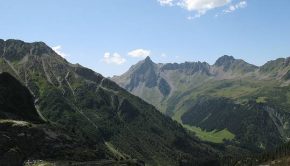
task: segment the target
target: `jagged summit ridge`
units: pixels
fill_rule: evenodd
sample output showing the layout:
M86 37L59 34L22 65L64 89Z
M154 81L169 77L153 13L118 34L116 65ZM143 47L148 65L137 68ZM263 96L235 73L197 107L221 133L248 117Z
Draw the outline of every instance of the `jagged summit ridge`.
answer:
M28 55L39 55L37 56L46 55L55 55L56 53L48 46L43 42L38 42L28 43L20 40L10 39L9 39L5 41L1 39L0 40L0 56L5 58L10 61L15 61L20 60L24 57Z
M231 71L231 74L226 75L239 75L256 70L258 68L255 66L247 63L241 60L237 60L232 56L224 55L218 59L214 65L210 65L205 62L193 62L175 63L171 63L157 64L153 62L149 56L144 59L131 67L127 72L120 76L116 76L111 79L115 81L120 85L126 89L130 91L138 91L138 93L141 93L139 88L143 87L143 82L147 88L160 87L167 87L168 90L172 88L169 79L174 74L181 76L194 77L198 75L203 75L209 77L217 75L223 78L226 72ZM157 89L162 96L170 94ZM158 86L163 83L167 84L165 85ZM222 70L218 69L221 68Z
M147 56L144 61L146 62L144 63L153 63L153 62L150 57L151 56Z
M232 63L236 60L233 56L225 55L221 57L217 59L217 60L214 65L219 66L226 65Z
M181 64L175 63L169 63L162 65L161 70L161 71L172 70L177 70L188 75L192 75L199 72L200 73L204 73L209 75L210 73L210 65L208 63L204 62L185 62L183 63L179 63Z
M221 57L217 59L217 60L213 66L220 67L222 67L225 72L230 71L237 73L245 73L252 72L258 69L258 67L254 65L248 63L243 60L239 59L235 59L233 56L225 55Z
M131 89L131 90L138 86L141 82L144 82L146 87L150 87L149 88L153 87L157 85L157 72L156 72L158 67L157 66L150 58L148 55L145 60L138 63L136 67L131 71L130 76L131 80L130 84L125 88L127 89Z

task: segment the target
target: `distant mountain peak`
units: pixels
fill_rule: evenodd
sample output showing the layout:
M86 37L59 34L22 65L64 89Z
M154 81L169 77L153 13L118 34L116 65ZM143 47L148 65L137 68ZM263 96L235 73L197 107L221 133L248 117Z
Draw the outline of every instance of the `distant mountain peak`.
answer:
M145 59L145 62L152 62L151 58L149 57L151 56L147 56Z
M144 82L147 87L153 87L157 85L157 78L156 69L156 65L151 59L148 55L145 59L135 66L136 68L131 71L131 79L132 77L130 84L127 88L132 89L136 87L137 87L140 82Z
M150 64L150 65L154 64L154 63L148 55L143 61L145 64Z
M40 47L51 48L44 43L45 42L40 41L29 43L30 42L25 42L21 40L15 39L7 39L6 41L2 39L1 40L1 41L6 43L7 44L13 44L17 45L15 44L21 45L28 44L26 45L31 45L36 47Z
M235 73L246 73L255 71L258 67L254 65L248 63L243 60L239 59L235 59L233 56L225 55L221 57L215 62L214 66L218 67L222 67L225 72L229 71L230 70Z
M233 56L225 55L217 59L217 61L215 63L216 66L220 66L227 65L232 63L236 60Z

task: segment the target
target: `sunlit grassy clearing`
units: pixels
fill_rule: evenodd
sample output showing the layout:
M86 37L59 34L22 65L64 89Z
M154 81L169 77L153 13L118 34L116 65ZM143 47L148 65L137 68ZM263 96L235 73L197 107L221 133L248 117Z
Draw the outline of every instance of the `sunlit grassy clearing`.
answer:
M214 130L209 132L205 131L200 128L192 126L187 125L183 125L185 128L195 133L197 137L204 141L206 141L216 143L223 143L225 139L226 140L233 140L235 137L235 135L226 129L220 131Z

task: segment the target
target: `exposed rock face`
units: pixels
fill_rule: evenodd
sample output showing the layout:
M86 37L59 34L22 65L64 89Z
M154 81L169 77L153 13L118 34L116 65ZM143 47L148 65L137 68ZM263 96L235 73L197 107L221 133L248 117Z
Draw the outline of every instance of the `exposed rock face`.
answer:
M50 55L54 53L55 52L44 43L42 42L36 42L31 44L23 42L24 41L9 39L11 40L4 41L0 41L0 48L2 48L0 52L0 53L3 52L0 55L10 61L20 60L21 59L25 56L30 54L31 55Z
M217 66L223 66L225 70L228 70L231 65L235 60L233 56L229 56L225 55L221 57L215 62L216 67Z
M141 83L145 83L145 86L149 88L155 87L157 85L157 81L158 77L156 72L157 68L156 64L154 64L150 58L151 57L147 57L144 61L139 64L138 63L138 67L136 67L134 71L130 77L131 77L130 82L126 87L126 89L132 90L137 87Z
M232 56L225 55L221 57L215 62L214 66L221 67L222 67L225 72L230 71L238 73L242 73L244 74L249 72L253 72L258 69L258 67L254 65L252 65L242 60L238 60L236 59Z
M181 73L183 73L187 75L192 75L198 72L203 73L209 75L210 75L210 65L204 62L203 63L199 62L186 62L184 63L178 64L176 63L170 64L165 64L161 67L161 71L172 70L177 70Z
M170 93L171 92L171 88L169 84L167 83L165 79L161 78L160 77L158 84L158 88L160 92L161 92L163 96L168 96Z

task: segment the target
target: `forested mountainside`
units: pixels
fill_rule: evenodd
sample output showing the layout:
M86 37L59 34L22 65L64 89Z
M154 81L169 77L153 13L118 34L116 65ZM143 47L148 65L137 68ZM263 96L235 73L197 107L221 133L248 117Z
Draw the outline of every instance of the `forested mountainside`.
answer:
M22 85L21 83L8 73L1 73L0 76L0 165L15 166L23 165L24 161L44 160L48 160L49 162L76 161L74 162L94 161L98 162L106 160L105 161L113 163L117 162L117 159L112 152L109 151L104 144L98 144L97 149L95 145L88 143L84 140L79 139L79 136L72 132L66 130L59 125L50 123L44 120L39 114L34 106L34 99L27 88ZM142 165L142 161L140 164L137 160L126 161L126 163L134 165Z
M155 106L165 114L180 122L185 127L190 130L195 132L198 137L204 140L217 143L224 143L230 146L239 146L254 152L262 151L266 149L271 149L281 144L289 139L290 103L290 88L289 84L290 62L290 58L282 58L271 61L260 67L248 63L242 60L226 55L220 58L212 65L205 62L194 62L158 64L154 63L149 57L133 66L125 73L120 76L116 76L111 79L133 94L138 96Z
M265 151L262 153L254 155L249 155L241 159L235 158L237 159L231 158L230 160L228 157L226 161L225 159L225 163L231 163L227 165L231 165L241 166L248 165L256 165L265 166L263 165L272 166L289 166L290 164L290 142L280 145L274 149L266 151Z
M65 131L74 135L78 142L83 142L96 150L96 151L111 154L118 159L136 159L144 162L148 165L178 165L183 164L194 165L218 164L217 160L218 154L211 146L200 142L200 140L188 134L182 126L162 114L151 105L129 93L110 80L91 70L77 64L73 65L57 54L43 42L28 43L17 40L0 40L0 72L6 72L12 75L29 89L35 99L36 108L26 108L25 104L20 108L24 111L14 108L5 108L1 114L1 118L14 117L18 120L31 121L31 125L36 127L26 127L26 121L24 127L19 127L23 130L39 130L43 135L39 139L44 140L45 134L35 123L41 121L62 127ZM3 129L10 131L10 125L14 131L13 124L19 122L7 122L9 125L5 125ZM19 102L19 100L11 100L12 104ZM42 118L36 115L36 111L40 113ZM31 104L31 97L26 99ZM14 128L17 132L14 134L19 134L18 129ZM21 115L25 114L25 118ZM91 158L95 158L92 154ZM17 137L13 135L12 138Z

